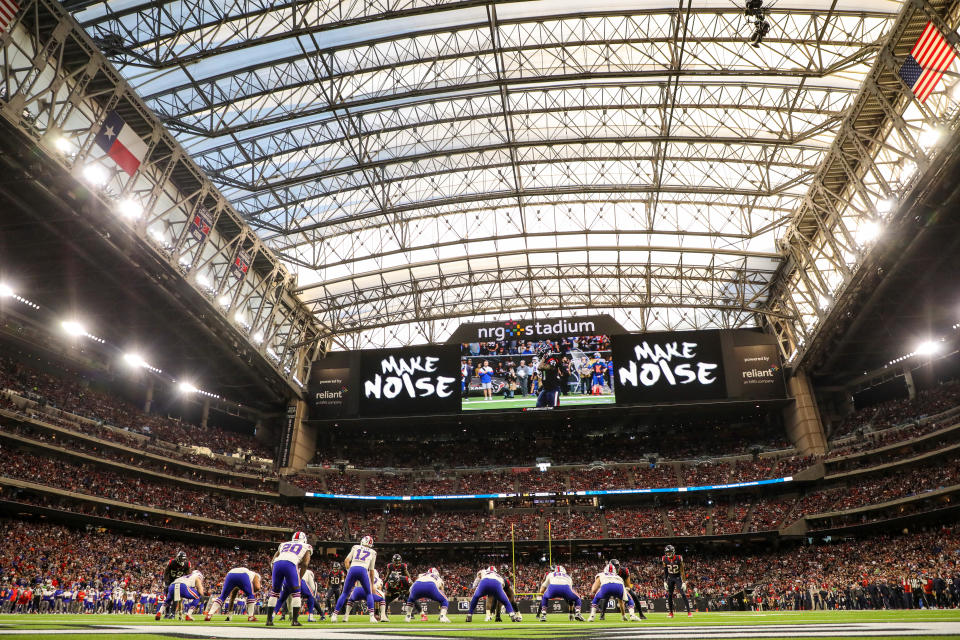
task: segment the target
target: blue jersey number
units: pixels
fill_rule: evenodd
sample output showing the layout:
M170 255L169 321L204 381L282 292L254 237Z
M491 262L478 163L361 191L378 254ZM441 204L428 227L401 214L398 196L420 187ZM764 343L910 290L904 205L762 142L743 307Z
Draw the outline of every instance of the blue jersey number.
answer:
M286 543L281 546L281 552L290 552L299 555L303 548L300 543Z
M355 560L362 561L366 560L370 555L370 551L368 550L358 548L355 556Z

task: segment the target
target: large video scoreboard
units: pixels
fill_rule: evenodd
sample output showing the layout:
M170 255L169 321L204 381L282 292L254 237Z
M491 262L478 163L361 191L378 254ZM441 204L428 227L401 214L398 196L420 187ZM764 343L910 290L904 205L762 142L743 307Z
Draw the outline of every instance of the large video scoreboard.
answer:
M558 354L562 362L564 391L556 408L566 409L601 404L632 405L774 399L786 397L779 351L773 337L758 330L714 330L628 334L610 315L586 317L462 324L446 344L332 353L313 363L308 387L312 419L443 414L482 410L532 410L543 387L539 366L544 353Z

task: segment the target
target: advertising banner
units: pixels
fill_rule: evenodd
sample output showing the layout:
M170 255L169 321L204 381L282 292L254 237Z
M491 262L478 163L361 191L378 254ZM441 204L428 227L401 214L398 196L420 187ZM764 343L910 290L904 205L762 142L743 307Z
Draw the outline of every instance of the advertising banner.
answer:
M772 399L785 397L785 388L778 347L774 344L758 344L746 346L734 346L731 350L731 356L726 359L728 396L732 399Z
M522 320L512 320L484 323L464 323L457 328L447 342L461 344L465 343L489 341L526 341L552 340L560 337L569 336L607 335L622 333L626 330L609 314L601 315Z
M308 389L310 409L310 418L315 419L341 418L356 416L357 411L356 383L355 378L358 353L337 352L313 363L310 373Z
M720 335L718 331L691 331L687 332L668 332L612 336L615 393L617 403L693 402L707 400L724 399L727 395Z
M358 385L359 414L369 416L398 415L420 413L454 413L460 409L461 385L458 355L460 349L455 345L423 345L425 346L360 351L360 377Z

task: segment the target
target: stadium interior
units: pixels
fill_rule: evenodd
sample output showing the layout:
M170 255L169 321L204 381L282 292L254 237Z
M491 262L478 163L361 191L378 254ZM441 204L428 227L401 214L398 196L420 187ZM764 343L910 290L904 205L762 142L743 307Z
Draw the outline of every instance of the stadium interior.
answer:
M181 549L203 576L193 615L202 619L235 567L260 573L249 613L272 624L278 564L302 531L312 547L309 623L296 590L278 627L300 619L321 637L389 630L373 618L420 619L402 606L415 581L439 575L455 630L420 627L435 637L488 637L466 614L486 580L498 579L527 623L538 619L545 574L569 575L586 615L618 558L642 622L610 610L596 627L574 626L572 599L548 609L558 637L610 628L625 638L644 624L704 623L714 613L751 637L760 612L785 615L779 637L803 637L803 624L881 624L850 635L898 636L888 622L916 620L911 635L960 633L960 0L601 1L79 0L0 0L0 533L0 636L45 629L38 614L91 617L90 637L122 623L145 637L232 637L229 625L178 618L166 569ZM333 627L344 573L371 548L388 604ZM446 618L446 607L412 597L426 621ZM672 583L668 544L682 557L676 594ZM396 553L409 565L409 579L396 571ZM513 624L502 637L536 633Z

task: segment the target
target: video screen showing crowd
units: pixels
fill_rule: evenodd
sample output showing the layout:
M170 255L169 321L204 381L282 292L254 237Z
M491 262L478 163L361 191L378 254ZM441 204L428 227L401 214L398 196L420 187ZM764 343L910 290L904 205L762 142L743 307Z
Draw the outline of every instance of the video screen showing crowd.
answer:
M319 597L321 584L309 566L314 552L304 532L296 532L289 541L281 542L272 558L269 596L266 603L266 626L275 626L278 615L282 621L289 612L291 626L302 626L301 615L306 611L308 623L323 620L348 622L353 609L368 614L370 623L389 622L388 604L400 600L405 622L411 622L419 609L422 622L427 620L425 602L434 601L439 607L438 623L449 623L448 610L451 602L444 592L444 580L435 566L414 577L400 555L394 554L385 569L385 582L376 567L377 555L372 536L364 536L349 552L342 564L334 562L331 570L325 573L326 590L324 599ZM586 620L582 614L584 598L577 592L573 579L562 565L551 567L540 584L535 600L538 604L537 619L545 623L550 600L562 600L568 604L570 621L591 622L604 619L611 600L618 606L623 621L646 620L629 570L614 558L596 575L589 594L590 614ZM165 617L193 621L193 614L202 610L207 593L201 571L193 567L185 552L179 550L164 568L162 591L156 599L156 620ZM513 623L522 621L517 595L506 565L499 568L491 565L477 571L465 620L469 623L483 601L486 622L500 622L504 613ZM226 573L219 595L209 598L204 620L209 621L222 613L229 622L235 613L245 613L249 622L257 622L256 606L265 581L260 574L245 567L236 567ZM672 600L676 590L683 599L688 615L692 615L686 589L683 559L668 545L661 559L664 572L664 588L668 591L669 615L673 617Z
M525 341L518 339L465 343L461 345L461 380L462 410L503 409L546 409L562 406L575 406L597 404L610 404L614 402L614 370L610 338L604 335L560 338L556 340Z

